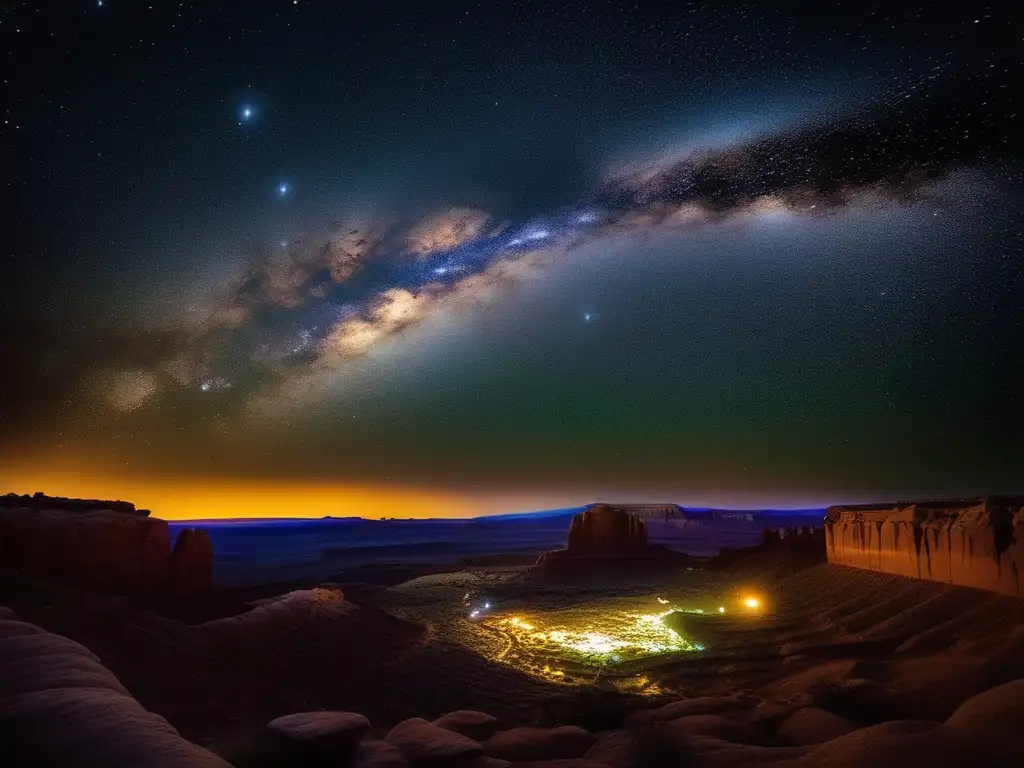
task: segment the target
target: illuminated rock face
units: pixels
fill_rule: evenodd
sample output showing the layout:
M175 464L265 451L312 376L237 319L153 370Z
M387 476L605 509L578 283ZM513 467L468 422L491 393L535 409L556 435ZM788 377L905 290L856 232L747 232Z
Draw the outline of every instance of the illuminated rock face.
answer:
M619 508L608 505L592 505L582 512L576 514L571 521L568 539L568 551L573 554L632 552L646 549L648 545L646 527L644 521Z
M179 594L203 592L212 586L212 550L205 532L190 532L181 548L172 559L167 521L132 512L74 506L70 508L0 507L0 566L20 567L43 577L72 582L100 590L122 593L145 593L161 591L172 585Z
M1024 498L983 498L969 500L899 503L888 505L837 506L829 509L826 519L826 543L829 562L870 570L984 589L1008 595L1024 596Z

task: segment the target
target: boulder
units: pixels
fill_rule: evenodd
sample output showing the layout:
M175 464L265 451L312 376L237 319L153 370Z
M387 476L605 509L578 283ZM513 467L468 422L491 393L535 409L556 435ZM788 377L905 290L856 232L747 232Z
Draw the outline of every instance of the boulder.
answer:
M360 742L370 726L369 720L361 714L336 711L315 711L291 714L274 719L267 726L267 733L273 743L283 752L307 758L329 758L333 756L349 755Z
M581 757L595 744L596 738L589 732L576 726L562 726L551 729L532 727L521 727L495 733L483 746L487 755L506 759L514 762L550 760Z
M692 715L670 721L665 725L671 733L689 736L703 736L739 744L755 744L757 740L756 735L750 727L727 718L712 714Z
M519 761L507 764L516 768L618 768L607 763L590 760L586 758L569 758L562 759L535 761Z
M855 730L855 725L845 718L825 710L814 707L804 707L797 710L779 726L778 735L783 741L796 745L811 745L826 742Z
M399 749L409 763L416 768L420 766L444 766L444 768L459 768L463 766L471 766L484 751L480 743L458 733L438 726L421 718L411 718L400 723L393 727L386 737L386 741Z
M883 685L871 680L856 678L834 682L811 689L812 705L839 715L861 725L903 719L907 714L907 707L901 696Z
M349 768L408 768L408 763L400 750L396 747L384 741L362 741L356 747L353 753Z
M170 587L173 592L182 595L193 595L208 592L213 586L213 567L214 557L212 544L206 531L199 529L184 529L179 533L170 559L169 574Z
M734 768L766 765L771 766L787 766L802 765L798 760L808 753L809 747L771 747L751 745L741 745L707 737L694 737L690 743L694 756L686 762L673 763L680 765L699 765L703 768Z
M484 741L494 734L498 729L498 719L486 713L470 710L459 710L447 714L433 721L434 725L461 734L477 741Z
M967 700L946 720L946 727L968 739L998 744L1005 754L1015 757L1024 765L1024 743L1021 738L1024 733L1024 679L1019 679L990 689Z
M744 709L748 703L739 697L698 697L669 703L659 708L651 710L642 710L634 713L627 719L627 723L639 725L647 723L674 720L692 715L715 714L732 710Z
M640 746L635 732L624 730L610 732L599 737L594 745L587 750L583 757L590 761L609 764L618 768L635 768L641 764Z
M472 768L510 768L513 764L509 761L485 755L480 755L472 765Z

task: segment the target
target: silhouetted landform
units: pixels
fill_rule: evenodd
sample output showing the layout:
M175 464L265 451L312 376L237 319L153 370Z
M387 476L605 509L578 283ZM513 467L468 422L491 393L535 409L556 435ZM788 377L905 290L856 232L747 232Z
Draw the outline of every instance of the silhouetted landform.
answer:
M756 559L760 557L773 563L775 575L780 576L813 565L825 562L827 558L824 527L794 526L785 528L765 529L762 533L760 542L754 546L742 548L724 548L708 562L708 567L712 569L729 568L743 561Z
M987 497L941 501L898 502L893 504L838 506L830 508L826 517L827 554L830 562L880 572L984 589L1008 595L1024 596L1024 497Z
M198 595L212 588L213 549L206 531L187 529L179 534L173 552L167 521L149 516L148 510L136 510L132 503L54 498L39 494L29 497L8 494L0 508L0 566L21 568L40 576L122 594L153 594ZM27 505L21 503L25 498L32 502Z
M536 562L542 566L591 562L669 560L687 557L664 547L648 544L646 525L643 515L653 509L655 514L665 514L664 509L638 505L590 504L571 519L566 549L546 552Z
M215 754L182 738L166 719L145 709L91 651L77 642L21 620L7 608L0 608L0 738L5 766L154 766L158 768L230 768L230 764Z
M58 509L70 512L89 512L101 510L109 510L146 517L152 513L147 509L137 509L133 503L119 500L80 499L61 497L51 497L39 491L31 495L10 493L0 496L0 508Z

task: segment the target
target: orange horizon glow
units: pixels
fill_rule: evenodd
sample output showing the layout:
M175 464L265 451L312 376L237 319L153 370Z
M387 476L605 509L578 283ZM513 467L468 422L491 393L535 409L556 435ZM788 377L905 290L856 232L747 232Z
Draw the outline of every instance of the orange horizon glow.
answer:
M470 484L458 489L312 478L249 478L157 477L126 473L122 476L109 466L51 460L0 468L0 493L32 494L39 491L51 496L129 501L152 512L153 516L168 520L222 520L260 518L318 519L326 516L345 517L421 519L428 518L468 518L498 514L578 507L594 501L660 503L683 494L639 490L611 492L606 488L501 488ZM744 509L782 509L792 505L744 494L685 494L691 498L677 502L684 506ZM806 508L823 506L808 500Z
M486 506L467 498L423 489L332 483L303 484L257 480L160 479L116 478L39 475L35 477L3 478L6 482L1 492L32 493L40 491L52 496L130 501L138 508L150 509L154 517L170 520L234 519L243 518L321 518L325 516L378 518L383 517L418 518L440 517L465 518L487 513Z

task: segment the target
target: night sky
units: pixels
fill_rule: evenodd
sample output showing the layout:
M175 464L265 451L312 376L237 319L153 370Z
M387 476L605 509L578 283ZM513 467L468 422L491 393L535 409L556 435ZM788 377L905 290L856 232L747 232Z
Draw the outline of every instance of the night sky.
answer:
M1024 119L1024 25L1011 4L453 3L434 7L285 0L244 3L104 2L7 3L0 12L4 61L2 305L0 309L0 490L128 497L164 516L369 514L456 515L560 506L602 499L778 507L878 499L1024 491Z

